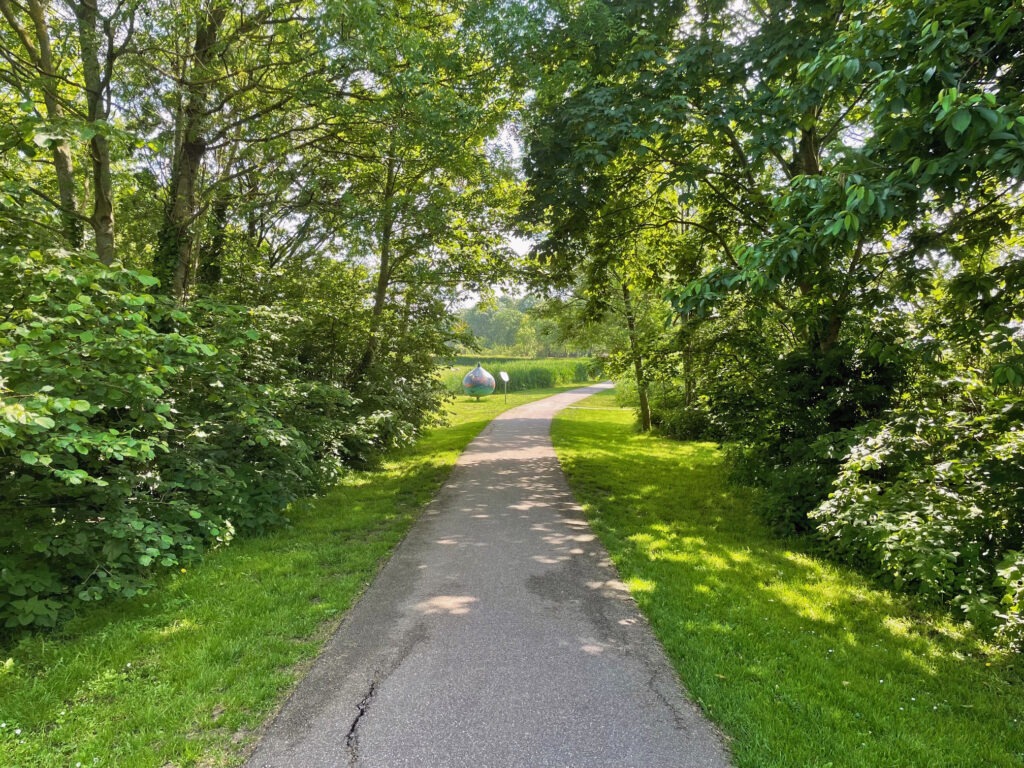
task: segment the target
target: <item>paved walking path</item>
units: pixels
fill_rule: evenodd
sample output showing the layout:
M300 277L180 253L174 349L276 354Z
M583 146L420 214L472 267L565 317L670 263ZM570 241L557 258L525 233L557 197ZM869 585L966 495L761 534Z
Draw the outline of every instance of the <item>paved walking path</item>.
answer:
M565 393L510 410L496 418L466 450L445 486L346 619L320 659L269 728L248 764L249 768L313 768L324 766L399 768L697 768L723 768L729 764L719 736L683 696L671 668L573 500L549 441L550 419L557 411L609 385L601 385Z

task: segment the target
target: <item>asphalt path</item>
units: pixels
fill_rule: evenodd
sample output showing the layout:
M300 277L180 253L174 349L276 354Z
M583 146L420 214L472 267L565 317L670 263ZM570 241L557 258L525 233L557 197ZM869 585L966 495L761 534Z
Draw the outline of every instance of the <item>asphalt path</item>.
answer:
M596 385L514 408L497 417L467 448L441 491L343 622L337 634L261 738L247 768L305 768L343 766L395 768L583 768L606 766L645 768L718 768L730 765L721 737L684 695L675 674L570 493L549 439L550 421L556 412L610 385Z

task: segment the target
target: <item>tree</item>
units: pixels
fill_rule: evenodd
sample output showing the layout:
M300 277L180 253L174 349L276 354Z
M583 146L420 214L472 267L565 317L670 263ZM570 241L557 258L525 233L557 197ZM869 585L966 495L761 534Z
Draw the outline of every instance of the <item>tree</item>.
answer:
M44 0L31 0L24 9L6 0L0 6L0 11L21 46L5 45L2 54L12 66L8 84L22 93L30 115L35 109L33 102L40 90L46 117L35 120L29 133L32 143L50 147L58 195L55 201L39 190L36 194L53 203L58 210L66 244L73 248L81 245L81 222L70 138L88 142L88 162L91 168L92 213L88 220L93 231L93 246L105 265L114 261L114 215L109 122L115 67L129 49L135 30L136 2L119 3L108 9L95 0L67 1L63 4L74 15L74 22L63 17ZM53 40L76 35L77 50L65 40L55 55ZM23 136L23 147L30 146Z
M10 0L1 0L0 11L20 44L20 50L11 42L3 46L3 55L10 68L6 79L8 85L26 95L31 92L29 83L38 82L41 92L47 122L57 127L65 121L65 103L60 91L60 81L48 21L48 7L40 0L30 0L27 7L27 23ZM53 136L49 141L58 194L61 229L66 245L73 248L82 247L82 222L78 212L77 191L74 173L72 152L69 140L63 136ZM29 102L28 109L34 108Z
M445 395L433 372L455 334L454 306L465 288L491 283L509 272L502 237L519 185L497 138L519 101L492 60L494 8L418 0L316 4L303 1L253 3L74 0L8 0L0 8L0 117L0 461L0 625L50 626L77 603L148 589L156 571L280 522L291 500L327 488L342 473L412 440L435 419Z
M115 225L111 151L108 131L115 66L128 49L135 31L136 2L117 3L108 13L102 12L98 0L81 0L68 3L77 18L79 43L88 129L83 138L88 137L92 177L93 210L91 218L96 252L103 263L109 265L115 259Z
M151 45L167 62L165 68L173 78L148 106L149 112L164 111L170 115L163 139L168 152L163 158L167 165L166 199L157 235L154 270L169 294L182 301L201 276L216 274L231 202L252 208L269 191L237 184L240 179L271 178L280 173L288 154L312 138L315 127L303 113L311 93L323 94L324 56L304 34L304 28L318 29L327 21L307 1L291 0L287 2L261 3L254 9L240 9L223 2L195 3L169 13L159 27L179 35L172 46L164 36ZM214 218L212 236L201 229L207 214ZM336 24L360 12L358 7L332 19ZM207 249L204 235L213 241ZM250 194L238 194L239 186Z
M460 288L488 285L509 273L511 254L503 243L511 170L488 141L497 134L515 103L488 58L487 43L444 4L399 3L367 32L366 49L376 52L363 69L352 76L351 91L322 106L324 124L349 126L347 132L326 136L319 148L322 171L316 178L317 205L340 223L348 258L370 260L375 269L369 337L353 376L362 377L373 367L385 337L394 332L395 307L410 307L411 289L429 282L441 296L453 297Z
M749 334L727 347L744 355L740 368L720 353L710 363L720 375L706 378L707 414L741 450L741 466L769 490L767 513L780 527L804 531L813 525L805 515L825 500L844 462L888 424L913 424L913 408L933 399L958 404L950 413L989 412L972 396L1001 397L1019 388L1019 317L1022 153L1021 8L1007 1L982 9L973 1L938 5L922 0L781 4L756 2L702 4L593 1L559 9L553 33L569 40L547 64L551 86L540 91L532 124L530 158L531 220L547 229L549 247L569 274L594 258L591 239L624 179L647 178L679 198L677 258L663 258L669 297L693 339L730 320ZM986 552L980 567L988 584L979 606L998 592L997 559L1021 544L1016 532L1006 540L989 528L990 541L1004 541ZM977 382L955 395L937 384L951 376ZM1004 507L987 519L1018 531L1014 516ZM767 355L757 351L762 326L772 329ZM850 463L847 500L859 492ZM940 455L938 431L924 437ZM820 514L841 517L842 512L823 504ZM856 523L872 530L868 512ZM989 434L990 449L1006 444Z
M652 428L652 413L650 403L651 357L662 351L666 338L667 304L662 297L666 272L686 268L681 264L675 263L679 238L682 234L678 193L672 188L660 188L657 178L645 173L637 175L627 162L612 162L606 166L599 182L606 188L601 206L591 210L585 228L569 227L552 233L534 253L542 268L535 277L538 283L574 291L585 301L581 319L588 324L598 324L610 317L616 318L623 329L623 347L615 350L627 364L612 367L621 371L629 368L636 388L641 429L646 432Z

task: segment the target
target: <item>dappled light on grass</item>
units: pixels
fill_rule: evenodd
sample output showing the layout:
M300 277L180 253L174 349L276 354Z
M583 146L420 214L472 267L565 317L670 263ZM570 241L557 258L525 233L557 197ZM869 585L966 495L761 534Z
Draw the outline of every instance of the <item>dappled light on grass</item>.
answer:
M194 631L198 628L195 622L190 619L183 619L174 621L156 630L155 634L161 637L166 637L184 631Z
M656 583L648 579L634 577L629 579L625 582L629 590L632 594L643 593L650 593L654 591L656 587Z
M574 489L627 584L661 640L689 690L733 740L732 748L738 765L753 768L804 766L1018 766L1024 764L1024 678L1018 657L998 652L942 612L926 610L800 548L798 541L773 538L752 511L750 491L727 484L719 452L713 444L683 444L636 434L629 413L579 409L559 415L553 431L556 447ZM599 404L609 396L601 395L587 402Z

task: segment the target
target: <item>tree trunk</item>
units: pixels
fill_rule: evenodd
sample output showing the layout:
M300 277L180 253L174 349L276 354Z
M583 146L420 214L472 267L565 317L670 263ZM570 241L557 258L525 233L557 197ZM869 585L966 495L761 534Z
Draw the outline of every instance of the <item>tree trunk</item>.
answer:
M396 190L397 166L395 158L391 155L387 161L387 176L382 196L380 229L379 234L379 268L371 311L371 320L367 342L363 355L353 372L353 380L358 381L368 372L375 358L378 349L381 320L388 296L393 270L393 260L392 243L395 222L394 199Z
M94 231L96 251L102 263L109 265L115 260L115 233L112 184L110 169L110 158L109 143L106 137L98 134L91 139L90 146L92 157L94 189L94 208L91 220Z
M683 368L684 402L687 407L691 407L696 402L696 382L694 369L693 350L692 338L687 334L682 358Z
M631 354L638 394L641 426L641 430L645 432L650 431L652 424L648 388L648 383L646 379L642 352L640 348L632 299L628 286L623 283L622 288Z
M816 126L818 118L818 109L812 108L806 111L803 118L807 127L801 128L799 141L794 153L790 170L791 176L802 175L816 176L821 174L821 168L819 158L820 149Z
M217 195L212 207L212 215L214 226L214 230L209 250L204 256L197 271L197 282L204 286L213 286L220 283L223 273L223 258L226 240L226 230L230 200L229 195L222 192Z
M83 235L82 224L77 205L71 148L67 139L52 143L51 149L61 208L60 214L62 230L69 246L76 249L81 248ZM36 39L38 46L38 67L40 71L45 106L49 120L62 120L64 116L63 106L58 98L56 72L53 61L50 37L46 20L46 5L38 0L29 0L28 9L36 30Z
M822 354L826 354L834 348L838 342L843 322L843 315L834 305L829 314L827 322L817 341L817 347Z
M182 109L178 116L178 134L182 137L172 162L168 199L159 233L153 273L161 280L162 290L176 299L182 300L188 292L193 252L192 226L195 219L197 181L207 146L204 122L211 85L208 68L214 55L227 9L221 5L212 9L205 21L198 21L191 68L185 84L186 95Z
M0 12L20 39L29 59L38 72L47 118L51 121L61 121L64 117L64 108L57 91L57 74L54 64L48 22L46 0L28 0L27 9L35 31L34 40L19 20L9 0L0 0ZM68 140L62 139L51 143L51 152L57 185L60 210L61 230L68 246L76 249L82 246L82 218L78 211L71 149Z
M109 87L109 77L105 77L101 64L100 47L101 43L100 18L96 0L83 0L74 7L78 23L87 106L88 120L93 123L106 120L108 116L107 102ZM90 139L90 156L92 168L94 206L91 219L95 240L95 249L102 263L110 265L115 259L115 230L109 141L102 132L98 132ZM112 64L108 54L106 65L108 72Z
M846 314L837 303L834 296L828 296L827 316L819 319L819 323L810 334L810 349L816 349L822 354L826 354L837 344ZM814 124L801 130L799 142L793 160L793 174L816 176L821 175L819 138ZM798 286L802 293L817 295L818 287L804 280ZM818 111L811 109L805 115L805 120L812 123L818 119Z

